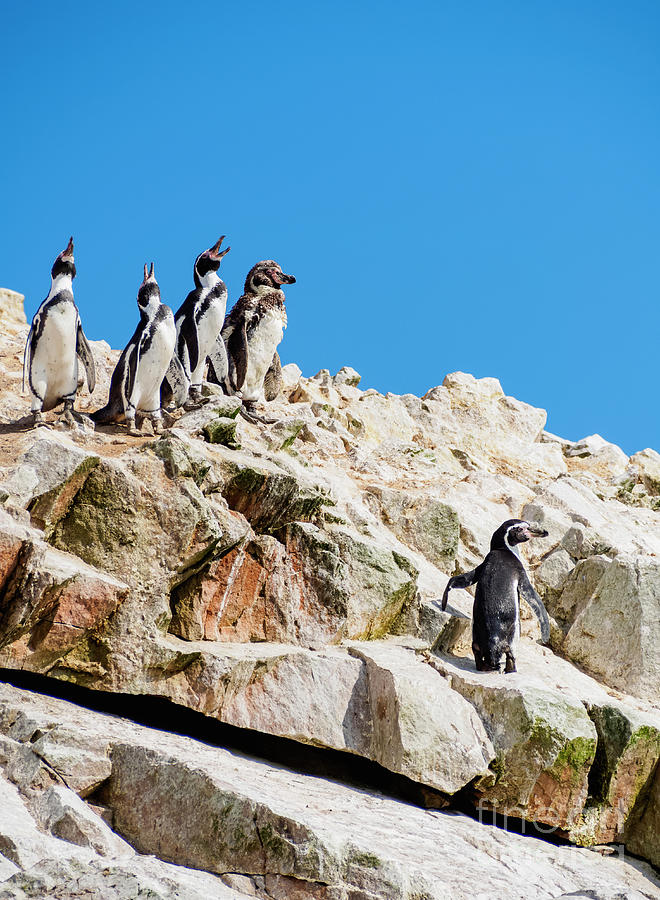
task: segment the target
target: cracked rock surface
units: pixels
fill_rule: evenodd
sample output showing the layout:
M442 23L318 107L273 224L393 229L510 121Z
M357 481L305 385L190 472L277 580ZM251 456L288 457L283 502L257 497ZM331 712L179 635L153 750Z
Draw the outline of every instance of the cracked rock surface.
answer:
M26 327L20 294L0 293L0 669L113 695L169 701L172 731L192 712L253 737L247 756L6 685L0 691L0 791L7 814L0 823L0 897L260 897L273 900L350 900L589 896L660 897L650 864L660 864L660 455L648 448L630 457L595 434L573 443L544 431L546 413L505 395L496 379L451 373L422 397L360 390L360 375L348 367L306 378L294 364L283 367L283 394L268 407L269 425L238 418L236 401L208 384L200 408L178 413L164 435L129 436L122 426L61 430L54 412L36 430L22 421L30 405L19 389ZM517 674L476 673L470 648L471 593L454 590L446 612L437 602L450 575L474 567L485 555L493 530L512 516L540 523L549 534L523 548L526 566L551 615L551 646L540 646L538 624L523 602ZM260 735L265 747L309 747L343 762L341 778L258 759ZM83 413L104 405L117 351L92 341L98 375L96 393L77 397ZM529 828L523 836L485 825L467 815L494 811ZM361 765L372 766L384 790L351 781ZM409 798L386 796L393 779L408 786ZM542 826L561 846L538 840Z

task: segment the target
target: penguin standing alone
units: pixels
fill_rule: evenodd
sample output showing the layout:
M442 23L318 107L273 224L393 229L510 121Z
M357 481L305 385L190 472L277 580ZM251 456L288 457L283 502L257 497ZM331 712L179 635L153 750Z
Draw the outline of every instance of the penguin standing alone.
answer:
M166 374L177 402L182 402L187 393L188 381L178 360L174 354L176 335L174 317L170 308L160 302L160 290L154 275L154 266L152 262L150 272L144 264L144 277L137 296L141 319L131 339L121 355L112 375L108 404L91 415L96 424L108 424L125 420L130 435L139 435L142 420L146 415L150 418L154 432L158 434L163 430L161 411L161 385Z
M529 540L533 536L547 537L548 532L522 520L512 519L504 522L492 535L489 553L481 564L473 570L449 579L442 598L442 610L446 608L448 593L452 588L464 588L477 583L473 612L472 645L477 671L498 671L502 654L506 657L505 673L516 672L513 644L520 631L519 597L523 597L529 604L540 621L543 644L549 640L549 621L545 607L530 582L520 556L518 545Z
M295 277L284 273L279 265L271 259L256 263L249 272L246 278L243 294L227 316L221 333L227 348L229 371L224 383L228 392L242 397L244 416L253 421L259 421L259 417L254 415L254 408L259 401L275 399L281 389L281 367L277 348L282 339L287 320L282 285L296 283Z
M73 238L71 237L67 246L56 258L51 271L51 287L47 297L41 304L33 319L25 346L23 373L23 390L27 372L29 389L32 397L31 406L33 424L37 425L43 422L42 412L50 410L64 402L63 422L70 426L76 425L76 418L83 422L87 418L74 413L73 406L79 382L78 375L78 357L82 361L86 374L89 391L93 392L96 380L93 355L83 332L78 310L74 301L72 282L76 274Z
M187 406L192 407L201 400L201 386L208 357L219 381L223 382L228 370L227 355L224 342L220 334L224 322L227 299L227 287L217 274L222 258L229 252L230 246L220 253L220 247L224 238L224 234L214 246L202 252L195 261L193 272L195 287L188 295L175 315L176 333L176 355L191 383L189 390ZM169 401L171 392L169 382L163 384L163 399Z

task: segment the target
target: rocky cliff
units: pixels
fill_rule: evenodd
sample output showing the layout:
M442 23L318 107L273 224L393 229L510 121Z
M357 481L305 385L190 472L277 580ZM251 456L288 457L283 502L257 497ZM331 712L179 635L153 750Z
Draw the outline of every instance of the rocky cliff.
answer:
M259 897L274 900L437 900L441 898L660 897L653 867L660 863L660 455L649 449L630 457L595 435L574 444L544 431L546 413L504 395L497 380L453 373L421 397L362 391L352 368L305 378L294 364L284 367L285 395L271 406L276 423L256 426L237 416L237 402L209 389L204 407L180 415L164 436L129 437L120 426L91 431L59 429L56 415L36 431L21 423L30 404L19 388L26 329L20 294L0 292L0 614L0 792L7 815L0 818L0 897ZM449 576L481 561L495 527L511 516L539 522L549 534L524 551L529 572L552 617L551 648L539 645L536 621L526 609L516 674L476 674L470 650L470 592L452 592L446 613L437 604ZM78 399L81 411L104 404L116 351L92 342L99 375L95 394Z

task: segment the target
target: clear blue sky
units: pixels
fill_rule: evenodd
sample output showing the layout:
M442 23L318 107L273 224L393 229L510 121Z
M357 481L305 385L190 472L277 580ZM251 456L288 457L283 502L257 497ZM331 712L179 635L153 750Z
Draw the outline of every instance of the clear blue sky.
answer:
M144 262L154 260L164 301L176 309L191 287L193 258L224 233L233 249L221 266L232 303L239 297L246 272L257 259L273 257L299 281L287 291L289 323L280 355L309 374L350 364L363 374L363 387L421 394L454 370L499 377L506 392L549 411L548 428L573 440L596 431L631 452L650 445L660 450L659 254L660 250L660 4L655 0L463 0L403 3L375 2L97 2L3 3L0 170L0 285L24 292L29 317L48 291L50 265L72 233L76 243L76 298L87 334L123 348L137 321L136 295Z

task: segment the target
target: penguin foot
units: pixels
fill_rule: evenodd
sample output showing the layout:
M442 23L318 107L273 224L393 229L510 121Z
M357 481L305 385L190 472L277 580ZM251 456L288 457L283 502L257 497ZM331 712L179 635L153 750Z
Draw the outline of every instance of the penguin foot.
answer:
M275 424L279 419L261 415L255 412L254 406L243 403L239 410L240 414L249 422L256 424Z
M189 390L188 397L183 406L184 410L188 411L192 411L198 408L206 402L208 402L208 398L204 398L200 387L196 386L191 386Z
M142 424L142 420L137 426L136 419L132 418L126 418L127 431L128 435L133 436L142 436L141 428Z
M164 431L164 427L163 422L160 416L158 417L152 417L151 420L152 428L155 435L161 435Z
M65 427L70 429L77 428L78 424L72 410L70 408L66 408L62 414L59 419L59 423Z
M32 413L32 423L31 423L33 427L41 426L46 424L44 420L42 412L39 410L33 410Z

